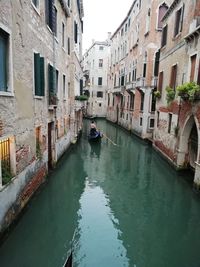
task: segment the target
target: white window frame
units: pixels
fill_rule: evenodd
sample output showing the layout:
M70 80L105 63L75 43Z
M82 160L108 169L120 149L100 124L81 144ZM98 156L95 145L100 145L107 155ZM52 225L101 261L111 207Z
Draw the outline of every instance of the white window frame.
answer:
M4 31L9 35L9 39L8 56L8 90L6 91L0 91L0 96L14 96L13 83L13 61L12 44L12 31L7 27L0 22L0 28Z

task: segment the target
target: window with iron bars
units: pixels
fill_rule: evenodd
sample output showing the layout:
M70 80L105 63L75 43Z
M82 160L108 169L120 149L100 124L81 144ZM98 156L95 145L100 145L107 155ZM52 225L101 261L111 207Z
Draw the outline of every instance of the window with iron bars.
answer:
M1 167L2 185L4 185L8 183L12 178L11 168L10 151L10 142L8 137L7 139L1 140L0 141L0 149Z

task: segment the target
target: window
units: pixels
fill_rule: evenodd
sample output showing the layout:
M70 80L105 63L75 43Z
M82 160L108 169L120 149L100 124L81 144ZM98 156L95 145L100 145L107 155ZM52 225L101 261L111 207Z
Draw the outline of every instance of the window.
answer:
M33 5L38 9L39 5L39 0L32 0Z
M72 1L68 0L67 0L67 4L69 8L71 4L70 2Z
M169 86L173 89L175 90L176 84L177 70L177 64L175 65L173 65L171 69L171 74Z
M143 65L143 78L147 77L146 76L146 64L147 66L146 61Z
M168 25L165 25L163 28L162 32L161 47L164 47L167 43L167 37Z
M125 84L125 77L124 76L125 75L121 76L121 86L124 86Z
M140 92L141 98L140 109L141 113L142 112L144 108L144 94L141 90Z
M99 59L99 68L102 68L103 66L103 59Z
M197 84L200 85L200 59L199 61L198 71L197 78Z
M66 77L67 76L63 75L63 98L66 98Z
M183 18L184 4L180 9L176 11L175 18L174 33L174 37L182 31Z
M152 9L148 8L146 18L146 25L145 30L145 34L146 36L149 31L150 29L150 18L151 10Z
M68 38L68 55L70 55L70 38Z
M78 42L78 25L74 20L74 41L76 45Z
M56 15L57 10L55 8L54 4L54 0L45 0L45 14L46 12L45 19L46 17L46 22L49 27L55 34L56 31L57 26L56 28L57 21L56 19L57 13Z
M0 30L0 91L8 92L8 66L9 60L8 56L9 46L9 35L1 29Z
M158 14L158 22L157 26L158 30L162 30L162 20L165 14L168 9L168 6L164 3L159 7Z
M44 96L45 94L45 70L44 61L44 57L40 57L40 54L38 53L34 53L34 84L35 96Z
M104 50L104 47L103 46L99 46L99 50Z
M154 76L157 77L158 76L159 66L160 54L160 50L158 50L155 55L154 71Z
M56 105L57 103L57 95L56 97L58 82L58 72L53 66L49 64L48 67L48 82L49 98L49 104L52 105Z
M171 131L172 118L172 114L170 113L167 115L169 116L168 119L168 133L172 132Z
M132 93L131 92L130 99L130 110L134 110L134 101L135 95Z
M159 73L158 86L158 91L162 92L163 84L163 71Z
M149 128L154 128L154 118L150 118L149 124Z
M108 108L110 105L110 94L108 94Z
M157 112L157 127L159 127L160 116L160 112L158 110Z
M194 55L190 58L191 62L191 66L190 77L190 81L194 81L195 70L196 64L196 56L198 55Z
M140 126L142 126L143 122L143 120L141 116L140 118Z
M114 94L113 97L113 107L114 105L114 101L115 103L114 98Z
M99 107L103 106L101 105L103 104L99 103Z
M97 91L97 97L102 98L103 98L103 92L99 91Z
M53 21L54 25L54 31L56 38L57 36L57 10L54 5L54 23Z
M63 22L62 24L62 46L64 49L65 45L65 26Z
M102 86L102 77L98 77L98 85L101 86Z

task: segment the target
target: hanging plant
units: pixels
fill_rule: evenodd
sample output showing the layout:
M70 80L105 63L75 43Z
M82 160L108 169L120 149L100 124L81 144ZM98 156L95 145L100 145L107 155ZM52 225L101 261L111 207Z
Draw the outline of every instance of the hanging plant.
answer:
M168 86L165 88L165 89L167 93L166 97L167 101L168 105L169 104L175 99L175 94L176 96L175 90Z
M200 86L198 85L194 82L187 82L189 83L184 83L184 84L177 87L176 90L178 91L178 95L184 100L195 101L195 100L199 100L200 98Z
M75 100L82 101L87 101L88 100L88 96L86 95L81 95L79 96L75 96Z
M158 91L154 91L154 96L159 99L161 98L161 92L157 90Z

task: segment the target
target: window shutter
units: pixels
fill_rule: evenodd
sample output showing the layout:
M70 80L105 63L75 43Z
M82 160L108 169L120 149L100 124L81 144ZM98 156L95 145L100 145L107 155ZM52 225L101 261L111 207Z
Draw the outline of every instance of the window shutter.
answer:
M40 60L40 95L43 96L45 95L45 68L44 61L44 57L41 57Z
M185 4L183 3L181 15L180 24L180 32L182 32L183 22L184 14Z
M7 50L8 44L8 35L2 31L1 32L1 28L0 31L0 91L7 91L7 71L8 65L7 67L8 57L7 59L8 52L8 48Z
M39 96L40 94L40 54L38 53L34 53L34 75L35 91L35 95Z

